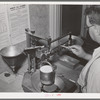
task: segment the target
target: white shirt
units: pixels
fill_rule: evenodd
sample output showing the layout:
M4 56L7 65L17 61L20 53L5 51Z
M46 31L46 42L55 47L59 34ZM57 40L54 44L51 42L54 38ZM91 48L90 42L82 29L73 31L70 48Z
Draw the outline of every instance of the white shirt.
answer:
M96 49L95 50L93 54L92 58L86 65L82 70L82 72L80 74L78 81L78 83L81 87L83 93L100 93L100 47L99 47Z

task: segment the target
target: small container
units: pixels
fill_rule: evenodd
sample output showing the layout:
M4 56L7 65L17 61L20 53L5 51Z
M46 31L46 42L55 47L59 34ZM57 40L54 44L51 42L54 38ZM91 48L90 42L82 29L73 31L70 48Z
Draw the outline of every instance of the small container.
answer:
M40 80L43 85L50 85L54 84L55 80L55 70L50 63L46 62L48 64L45 65L41 65L40 70Z
M73 45L72 44L72 36L73 35L69 34L68 45L69 46Z

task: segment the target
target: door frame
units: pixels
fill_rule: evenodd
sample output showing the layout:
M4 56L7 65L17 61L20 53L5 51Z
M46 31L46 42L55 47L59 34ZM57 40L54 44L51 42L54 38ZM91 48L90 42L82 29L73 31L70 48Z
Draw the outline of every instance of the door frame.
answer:
M52 39L53 40L60 36L61 32L61 25L62 27L61 22L61 5L60 5L52 4L54 5L50 5L49 8L49 28L50 36ZM58 44L58 40L57 42L54 42L53 45L57 45Z

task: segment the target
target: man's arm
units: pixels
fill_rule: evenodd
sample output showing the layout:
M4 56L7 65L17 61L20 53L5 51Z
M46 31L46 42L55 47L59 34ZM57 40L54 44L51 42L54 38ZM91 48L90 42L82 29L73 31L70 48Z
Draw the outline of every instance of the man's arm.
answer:
M83 58L89 61L92 57L92 55L87 53L86 53L84 57Z

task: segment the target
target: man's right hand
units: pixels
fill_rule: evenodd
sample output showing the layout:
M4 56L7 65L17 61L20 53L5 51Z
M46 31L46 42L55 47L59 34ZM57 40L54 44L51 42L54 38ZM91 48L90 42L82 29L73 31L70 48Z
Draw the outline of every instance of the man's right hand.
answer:
M84 59L89 60L91 59L91 55L86 53L80 45L73 45L68 47L69 49L70 50L77 56Z

